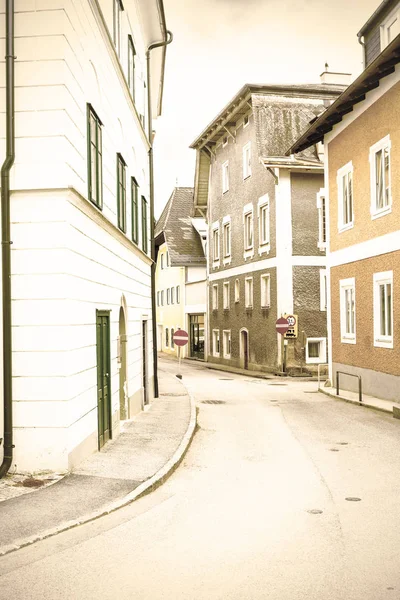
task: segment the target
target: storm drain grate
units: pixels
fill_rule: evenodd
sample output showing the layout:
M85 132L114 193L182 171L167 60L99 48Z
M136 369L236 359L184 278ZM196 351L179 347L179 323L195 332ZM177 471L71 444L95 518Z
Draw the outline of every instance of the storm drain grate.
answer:
M289 384L285 383L270 383L267 385L274 386L286 386Z
M206 404L211 404L215 405L224 404L227 402L220 400L203 400L205 401L201 401L201 403Z
M219 380L224 381L232 381L235 379L231 378L219 378Z

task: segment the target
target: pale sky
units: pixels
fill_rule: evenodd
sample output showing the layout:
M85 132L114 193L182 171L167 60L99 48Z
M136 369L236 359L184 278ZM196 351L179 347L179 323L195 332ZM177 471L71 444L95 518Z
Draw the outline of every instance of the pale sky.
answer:
M154 147L155 165L155 214L158 218L175 185L194 186L195 151L188 148L190 144L245 83L318 83L326 61L331 71L348 72L355 78L362 71L362 48L358 42L357 33L382 0L164 0L167 25L174 35L174 40L167 49L163 110L163 114L157 121Z

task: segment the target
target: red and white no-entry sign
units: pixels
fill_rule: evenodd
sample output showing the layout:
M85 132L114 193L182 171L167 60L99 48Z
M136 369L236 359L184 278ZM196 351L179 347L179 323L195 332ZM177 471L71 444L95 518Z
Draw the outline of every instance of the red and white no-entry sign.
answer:
M290 325L287 319L283 317L280 318L276 320L276 331L282 335L284 335L288 330Z
M187 344L188 342L188 334L186 331L179 329L174 333L173 338L174 344L178 346L183 346Z

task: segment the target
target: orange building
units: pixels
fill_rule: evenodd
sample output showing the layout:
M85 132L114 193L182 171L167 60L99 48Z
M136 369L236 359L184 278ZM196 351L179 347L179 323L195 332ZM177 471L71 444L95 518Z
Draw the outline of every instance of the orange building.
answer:
M397 400L400 381L400 241L400 39L399 32L400 2L384 1L358 34L364 49L364 71L310 127L287 153L293 154L323 140L325 151L325 221L327 244L329 367L331 380L335 383L337 371L346 373L340 376L340 388L352 390L357 389L357 378L348 375L361 376L364 393L386 399Z

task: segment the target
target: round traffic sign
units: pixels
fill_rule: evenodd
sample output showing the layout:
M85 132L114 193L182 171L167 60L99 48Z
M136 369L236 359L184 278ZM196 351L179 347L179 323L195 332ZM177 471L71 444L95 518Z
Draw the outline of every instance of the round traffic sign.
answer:
M287 332L289 328L289 324L287 319L283 317L280 318L276 320L276 331L282 335L283 335Z
M187 344L188 342L188 334L186 331L179 329L174 333L173 338L174 343L178 346L183 346Z

